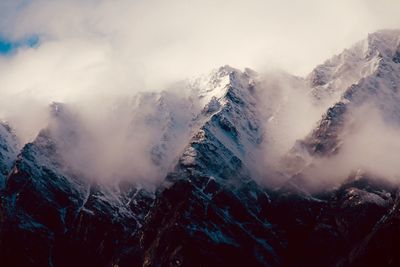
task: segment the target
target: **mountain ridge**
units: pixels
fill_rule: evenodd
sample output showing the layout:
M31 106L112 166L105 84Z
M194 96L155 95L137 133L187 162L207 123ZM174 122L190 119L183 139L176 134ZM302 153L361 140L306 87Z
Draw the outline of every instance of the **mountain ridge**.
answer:
M126 121L116 122L114 126L131 131L126 135L117 131L112 138L122 134L122 141L138 138L147 153L142 163L155 171L141 173L139 178L149 177L151 186L146 187L141 180L130 180L129 172L121 172L119 182L103 183L108 173L98 181L91 172L92 154L81 155L75 154L75 148L91 143L95 136L71 106L59 103L52 104L50 108L51 119L48 126L40 132L34 141L25 145L17 157L12 149L17 141L7 141L13 135L11 130L0 131L0 140L15 159L15 164L5 164L9 170L2 195L1 205L0 254L4 262L10 266L234 266L242 265L265 266L349 266L357 261L361 267L365 258L375 257L372 240L389 239L381 234L396 217L399 199L396 186L370 177L370 173L360 169L355 173L347 173L340 185L316 193L307 189L307 170L313 167L315 159L332 157L342 150L341 135L354 111L367 103L373 103L384 116L385 120L400 122L397 89L400 85L400 31L380 31L316 68L309 76L298 82L312 85L309 93L324 111L320 120L307 136L297 141L285 156L284 166L293 165L294 169L285 169L259 174L260 146L277 111L273 109L266 114L259 107L262 84L259 74L249 69L241 71L225 65L209 74L180 84L188 89L188 94L179 97L175 92L143 93L127 100L127 105L114 108L133 115ZM271 174L283 179L279 188L267 187L262 179L272 179ZM142 134L133 131L139 125L156 133L141 140ZM129 162L129 154L123 154L124 164L114 165L123 169ZM386 267L394 263L389 257L380 262ZM122 143L121 148L132 149L136 143ZM313 249L321 254L313 257ZM358 221L365 221L360 228ZM335 246L342 247L335 252Z

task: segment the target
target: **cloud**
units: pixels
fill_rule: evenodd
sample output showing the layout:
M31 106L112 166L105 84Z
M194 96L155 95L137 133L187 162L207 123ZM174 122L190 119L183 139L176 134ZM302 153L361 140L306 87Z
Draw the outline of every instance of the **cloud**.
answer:
M303 175L309 179L314 188L323 188L340 184L353 173L359 171L370 176L398 184L400 181L400 167L398 163L398 156L400 152L400 141L398 137L400 134L400 127L392 122L387 121L384 117L381 110L377 107L369 103L352 109L351 114L347 115L346 123L341 135L341 141L339 152L332 156L319 158L315 158L310 166L304 170Z
M377 3L371 0L337 1L306 0L302 1L253 0L249 1L186 1L180 0L162 1L158 0L142 1L118 0L114 1L94 0L84 1L4 0L0 9L0 30L4 35L16 40L36 33L44 38L61 42L70 39L92 42L107 43L126 60L151 73L167 72L166 77L180 77L184 74L207 70L220 65L228 64L239 67L252 67L256 69L260 66L267 65L279 66L290 72L305 74L317 64L379 28L396 27L400 24L400 20L395 12L400 5L397 0L388 0Z

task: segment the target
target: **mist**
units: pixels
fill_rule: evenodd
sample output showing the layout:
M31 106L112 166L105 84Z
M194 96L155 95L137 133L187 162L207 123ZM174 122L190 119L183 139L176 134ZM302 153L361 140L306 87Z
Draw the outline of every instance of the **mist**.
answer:
M296 141L306 137L321 118L327 107L323 106L317 105L313 96L309 93L311 88L305 79L291 75L285 72L269 70L263 73L260 79L258 91L258 96L260 100L258 104L260 112L263 116L263 123L265 130L264 139L262 145L265 152L265 160L267 164L273 166L277 164L293 146Z
M266 103L277 102L286 108L276 107L269 119L265 121L266 135L262 149L264 155L262 162L265 184L280 187L293 177L301 177L302 186L311 192L318 192L327 188L333 189L352 177L356 179L362 177L367 177L387 183L400 184L400 168L398 162L398 156L400 152L400 125L398 119L391 117L384 113L384 105L378 105L374 102L369 102L347 106L347 111L344 117L344 122L338 133L337 148L333 154L329 153L322 155L312 155L305 150L296 148L297 142L305 140L319 124L326 112L315 104L311 96L304 94L303 88L290 86L284 88L285 83L264 84L264 91L278 90L280 96L267 94ZM294 163L295 169L289 166Z
M96 105L79 102L73 104L53 103L48 109L49 116L45 129L49 132L48 136L57 144L57 149L62 155L62 159L69 173L94 181L110 184L118 184L122 181L131 182L143 187L152 188L161 183L167 174L176 163L191 135L189 124L197 109L197 103L193 103L189 96L179 95L172 89L161 92L148 92L138 93L134 96L109 99L101 105Z
M400 141L398 137L400 134L400 125L387 120L378 107L371 103L367 103L358 107L352 108L351 113L347 115L345 126L340 137L341 141L338 153L332 156L319 158L315 158L309 166L303 170L303 175L308 179L313 190L319 190L322 188L338 186L355 173L361 176L363 175L394 184L400 184L400 167L398 163L398 156L400 152Z

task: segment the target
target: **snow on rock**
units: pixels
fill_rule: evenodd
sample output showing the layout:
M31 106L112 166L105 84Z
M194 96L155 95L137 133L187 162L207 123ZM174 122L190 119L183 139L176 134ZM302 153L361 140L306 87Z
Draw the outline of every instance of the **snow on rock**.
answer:
M358 84L362 79L375 74L381 66L383 60L390 64L395 63L397 54L399 50L400 38L400 30L384 30L370 34L367 39L359 42L349 49L345 49L341 54L335 56L313 70L307 78L313 89L311 93L325 105L329 106L338 101L342 95L350 86Z
M227 169L236 170L230 175L234 175L237 169L241 165L251 166L254 155L252 154L261 140L261 128L257 109L256 108L256 96L253 94L254 76L250 76L249 72L244 72L225 66L216 71L212 72L206 84L211 86L207 91L204 87L199 87L201 101L208 100L208 102L204 102L204 108L195 120L190 143L183 152L180 162L185 168L192 164L197 173L203 175L208 175L212 174L217 178L221 178L228 179L227 175L223 173L223 168ZM216 165L215 170L218 173L213 173L212 165ZM210 158L214 154L216 158ZM239 172L235 175L240 176Z
M182 156L190 161L191 152L184 149L193 137L200 138L204 126L210 124L209 131L213 126L219 138L224 138L229 142L230 137L241 138L241 144L232 144L230 148L237 153L243 153L243 146L253 145L259 142L259 133L255 136L250 136L247 132L249 127L252 132L258 125L257 116L255 107L251 107L252 116L242 121L241 105L247 105L246 109L255 104L255 98L249 94L254 86L255 72L247 69L245 73L228 66L224 66L198 78L181 82L176 86L190 92L186 95L173 90L150 93L141 93L133 97L129 104L133 119L130 123L132 133L138 127L142 127L150 134L149 141L149 154L156 168L165 176L176 164ZM241 129L236 129L238 123ZM243 134L243 138L238 136ZM217 133L220 129L224 130Z
M200 106L204 106L208 104L212 98L220 99L225 95L228 88L231 82L230 75L236 70L229 66L225 66L218 69L213 70L210 74L202 75L202 76L191 81L188 82L193 89L194 93L199 96L201 102Z
M2 208L5 215L1 227L3 233L1 250L4 256L4 262L12 262L18 266L52 266L67 261L70 266L76 266L90 259L91 263L96 259L99 264L106 264L110 261L114 254L104 254L103 251L113 251L119 248L132 232L136 231L152 203L152 197L145 194L138 194L130 195L133 185L124 185L125 194L111 186L98 185L77 172L76 166L72 166L65 160L64 153L73 148L82 136L80 125L77 119L67 106L59 103L55 103L50 106L51 120L48 127L40 132L36 139L31 143L26 144L19 155L13 168L7 179L3 197ZM133 202L140 201L142 207L137 208Z
M5 183L6 178L12 167L19 151L19 143L17 138L11 127L5 122L0 122L0 191L4 189Z
M340 149L345 128L351 121L347 118L352 118L354 113L367 104L379 111L384 120L396 125L400 124L400 108L398 104L400 100L400 64L396 63L396 56L400 48L400 30L384 30L369 35L367 39L360 42L351 48L336 56L316 68L307 78L314 87L312 93L321 100L320 104L326 105L327 110L312 132L300 142L302 148L293 148L290 153L298 159L301 153L306 153L303 158L309 158L309 156L330 156L336 154ZM306 160L307 164L311 165L310 160ZM300 163L300 169L305 168Z
M154 205L137 237L141 242L141 248L145 266L180 264L189 264L194 261L207 266L217 261L222 265L239 264L246 263L251 265L272 266L279 265L280 260L278 255L283 246L263 214L264 206L269 200L268 195L252 178L252 165L255 161L255 153L261 139L262 133L254 90L254 73L248 70L244 72L226 66L214 72L193 90L200 93L200 99L203 109L193 121L192 135L173 171L168 174L166 181L166 188L159 190ZM173 241L171 234L179 237L180 243ZM162 227L154 232L154 226L161 223ZM244 242L250 246L237 246ZM224 250L230 254L216 252ZM242 257L231 257L239 253ZM182 247L182 243L188 244ZM196 249L190 249L193 245ZM261 229L263 234L259 235Z

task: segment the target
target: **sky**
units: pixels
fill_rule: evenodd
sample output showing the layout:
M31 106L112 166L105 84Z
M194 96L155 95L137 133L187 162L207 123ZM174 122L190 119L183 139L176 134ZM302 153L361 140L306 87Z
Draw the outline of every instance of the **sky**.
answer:
M375 1L371 0L251 0L247 1L207 0L202 1L186 0L149 0L145 1L131 0L89 0L85 1L15 0L2 0L0 4L0 35L4 38L1 42L2 50L7 50L7 43L17 43L32 36L40 36L43 43L50 42L63 43L74 46L69 53L84 49L84 45L103 46L99 49L109 49L128 62L136 73L142 71L142 79L150 72L165 72L167 76L174 78L202 71L221 65L228 64L242 68L246 66L256 68L275 66L300 75L305 75L317 64L372 32L384 28L397 28L400 24L400 19L396 11L400 9L400 2L396 0Z
M0 37L0 55L4 55L6 56L11 54L16 50L19 48L23 47L34 48L39 45L39 40L37 36L33 35L32 35L27 38L22 40L11 40L4 38Z

